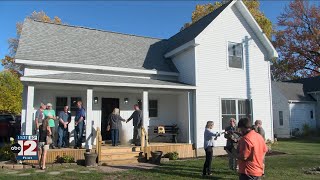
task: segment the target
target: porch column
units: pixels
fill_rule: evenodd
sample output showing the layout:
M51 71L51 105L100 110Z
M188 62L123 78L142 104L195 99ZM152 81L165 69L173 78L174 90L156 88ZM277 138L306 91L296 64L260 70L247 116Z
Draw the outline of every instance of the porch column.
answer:
M26 104L25 121L25 125L21 125L25 127L24 134L27 135L32 135L33 133L33 124L34 102L34 86L27 86L26 101L27 101Z
M149 121L149 104L148 91L143 91L142 96L142 103L143 111L142 109L143 113L143 125L146 130L147 131L148 131Z
M193 121L192 123L193 117L193 109L192 92L187 92L187 98L188 106L187 104L188 112L187 110L188 114L188 143L191 144L192 142L192 125Z
M86 149L92 149L92 131L93 113L92 107L93 101L93 90L91 89L87 89L87 101L86 118L86 146L85 144Z

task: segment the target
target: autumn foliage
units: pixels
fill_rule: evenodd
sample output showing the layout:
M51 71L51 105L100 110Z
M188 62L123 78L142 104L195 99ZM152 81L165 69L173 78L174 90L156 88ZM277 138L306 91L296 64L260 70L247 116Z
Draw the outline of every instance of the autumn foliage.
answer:
M271 39L273 31L272 23L260 10L260 2L257 0L243 0L243 2L246 6L255 19L262 29L268 38ZM223 5L223 4L228 2L228 0L223 0L221 1L217 1L213 3L203 4L196 5L195 9L192 13L191 20L191 22L187 23L185 23L183 27L180 29L182 30L188 27L203 17L212 12Z
M1 91L0 100L0 113L7 113L20 114L22 109L22 96L23 86L19 79L19 76L7 70L0 72L0 93Z
M274 61L274 66L273 73L276 79L283 80L295 79L302 77L311 77L320 75L320 7L318 6L309 4L309 1L297 0L291 2L278 19L278 25L279 31L276 32L274 44L279 54L279 59Z
M9 52L1 61L2 65L7 69L15 73L19 74L23 73L21 71L21 68L17 65L15 63L15 58L14 58L18 48L19 40L22 31L23 25L23 23L22 22L18 22L16 25L16 37L8 39L9 48ZM30 16L26 17L27 18L39 21L53 23L57 24L61 24L61 19L58 17L57 16L52 19L49 16L48 17L44 11L38 12L34 11Z

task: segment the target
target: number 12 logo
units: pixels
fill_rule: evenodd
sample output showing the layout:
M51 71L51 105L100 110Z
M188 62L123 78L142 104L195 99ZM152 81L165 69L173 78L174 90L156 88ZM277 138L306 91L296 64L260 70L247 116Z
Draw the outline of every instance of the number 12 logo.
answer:
M37 140L18 140L18 144L21 146L21 150L18 154L18 156L23 156L22 159L35 159L33 158L37 157ZM30 156L29 158L27 157Z

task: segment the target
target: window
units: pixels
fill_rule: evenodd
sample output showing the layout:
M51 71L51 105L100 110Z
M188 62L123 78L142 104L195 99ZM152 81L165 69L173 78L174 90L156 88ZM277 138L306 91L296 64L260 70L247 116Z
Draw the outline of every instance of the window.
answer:
M238 100L238 107L239 121L242 118L247 118L245 117L251 118L251 114L250 101L248 100Z
M158 101L156 100L149 100L149 117L158 117ZM142 102L139 98L137 105L138 104L141 110L143 109Z
M55 109L56 113L56 116L58 116L61 110L62 111L64 110L64 106L68 105L67 104L67 97L56 97L56 111Z
M77 115L76 114L77 108L77 101L81 101L81 97L71 97L71 104L70 102L71 106L70 109L72 117L73 116Z
M279 111L279 125L282 126L283 126L283 111Z
M222 128L225 129L228 125L229 127L229 122L230 118L233 118L237 120L241 119L246 117L251 118L251 114L250 101L248 100L222 100L221 105L222 103Z
M238 68L242 69L243 67L243 50L242 43L238 43L228 42L228 61L229 67L234 68Z
M236 111L236 100L222 100L222 128L225 129L228 125L229 127L229 122L230 118L238 119L235 117L237 116Z
M139 99L137 105L138 103L138 105L141 111L142 109L142 100Z
M313 111L310 111L310 118L313 119L313 115L314 117L313 112Z
M158 117L158 101L156 100L149 100L149 117Z

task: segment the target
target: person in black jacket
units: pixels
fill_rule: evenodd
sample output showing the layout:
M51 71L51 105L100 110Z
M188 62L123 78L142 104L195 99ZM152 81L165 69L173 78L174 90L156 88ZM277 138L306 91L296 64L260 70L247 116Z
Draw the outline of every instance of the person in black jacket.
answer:
M111 130L112 147L113 146L117 146L117 144L119 141L119 130L121 126L121 121L125 121L119 114L119 109L117 108L115 108L112 113L111 115L110 113L107 123L107 131Z
M134 106L134 110L135 110L132 114L128 119L126 122L128 123L132 118L133 120L134 131L133 138L133 143L136 145L134 146L139 146L140 144L140 134L141 128L143 124L143 119L142 112L139 107L139 105L135 104Z

